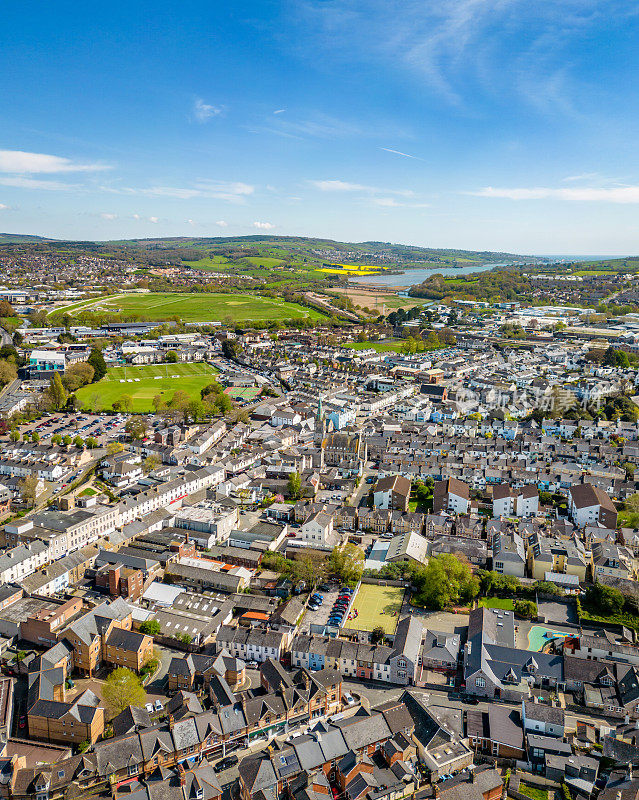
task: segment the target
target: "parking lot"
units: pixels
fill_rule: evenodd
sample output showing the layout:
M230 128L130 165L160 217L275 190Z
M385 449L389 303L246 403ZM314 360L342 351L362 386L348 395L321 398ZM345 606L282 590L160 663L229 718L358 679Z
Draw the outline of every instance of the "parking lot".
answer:
M310 625L316 625L323 626L328 624L328 619L334 604L338 596L339 585L335 584L333 589L327 592L319 589L317 591L324 596L324 603L316 610L308 609L304 617L301 628L302 632L306 633L310 631Z
M78 436L85 440L89 437L95 438L100 446L105 446L108 441L113 441L123 430L126 423L126 416L122 415L88 414L74 414L54 413L21 427L21 434L37 432L42 444L51 444L53 435L58 435L62 437L69 436L74 439Z

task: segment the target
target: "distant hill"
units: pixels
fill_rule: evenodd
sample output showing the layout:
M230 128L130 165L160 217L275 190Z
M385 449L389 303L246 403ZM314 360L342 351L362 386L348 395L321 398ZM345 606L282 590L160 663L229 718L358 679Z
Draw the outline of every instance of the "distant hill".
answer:
M39 236L22 234L0 233L0 244L15 244L31 242L42 242L44 243L57 241L55 240Z

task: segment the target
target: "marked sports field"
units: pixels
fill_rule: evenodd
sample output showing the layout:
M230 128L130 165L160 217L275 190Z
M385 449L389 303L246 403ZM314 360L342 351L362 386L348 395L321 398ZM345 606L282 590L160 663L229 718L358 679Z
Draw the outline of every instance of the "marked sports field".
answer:
M344 627L352 629L371 631L375 628L381 626L387 634L393 634L397 626L405 589L398 587L393 587L370 584L361 584L351 607L352 612L357 611L357 615L346 622Z
M134 367L126 366L111 368L100 382L83 387L75 394L82 406L91 407L95 400L96 410L110 409L114 401L120 401L123 395L132 397L132 411L137 412L153 411L152 399L158 394L168 402L176 390L184 391L192 397L199 398L201 389L216 379L218 371L209 364L199 362L179 364L162 364Z
M307 319L316 320L323 319L324 315L314 309L277 299L248 294L196 293L127 293L80 302L56 309L52 314L61 313L79 313L84 310L120 313L124 316L136 314L153 321L169 320L174 317L179 317L182 321L202 323L227 320L237 322L249 320L258 321L280 321L288 319Z

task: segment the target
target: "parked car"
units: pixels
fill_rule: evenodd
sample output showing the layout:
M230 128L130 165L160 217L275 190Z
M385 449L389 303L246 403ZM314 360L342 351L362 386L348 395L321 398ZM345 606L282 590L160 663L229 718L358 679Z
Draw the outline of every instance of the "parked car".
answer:
M258 668L258 662L254 660L252 660L247 662L246 663L246 667L251 668Z
M154 704L154 709L157 711L162 711L164 707L162 701L159 699L157 699Z
M237 755L231 755L224 758L220 761L214 766L214 771L217 773L229 768L237 764L239 759Z
M343 696L343 697L348 706L352 706L355 705L355 701L353 697L350 693L344 691Z
M153 713L154 709L153 704L149 702L148 701L145 705L146 710L150 713Z

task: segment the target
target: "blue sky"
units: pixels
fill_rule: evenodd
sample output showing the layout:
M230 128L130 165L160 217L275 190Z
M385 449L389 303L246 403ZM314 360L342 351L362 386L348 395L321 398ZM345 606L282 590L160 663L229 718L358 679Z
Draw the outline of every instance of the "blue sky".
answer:
M0 62L0 230L64 238L111 239L124 237L245 235L255 233L316 236L353 241L373 239L432 246L534 253L639 254L639 48L639 7L628 0L270 0L238 3L184 2L18 3L11 0L3 9Z

